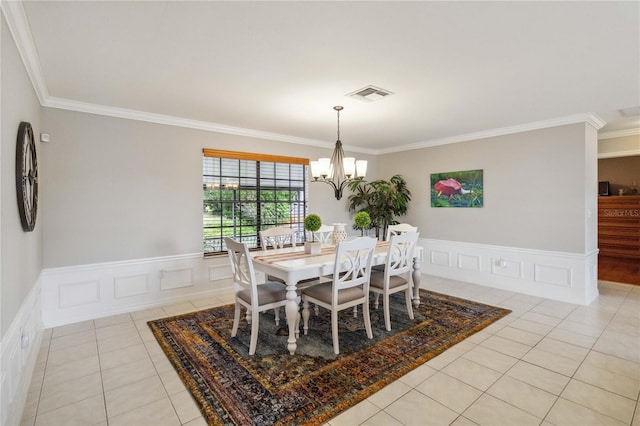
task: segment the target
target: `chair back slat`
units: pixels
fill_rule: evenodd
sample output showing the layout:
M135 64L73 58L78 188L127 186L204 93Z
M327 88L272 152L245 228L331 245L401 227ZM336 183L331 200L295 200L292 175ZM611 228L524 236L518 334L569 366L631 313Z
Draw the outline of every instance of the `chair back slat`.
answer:
M385 266L385 273L389 276L400 275L406 273L411 272L413 267L413 258L419 235L419 233L413 231L409 231L401 234L392 236Z
M257 284L252 259L249 253L249 249L247 245L225 236L225 242L229 256L234 280L234 284L238 287L248 288L252 289L252 301L257 299L257 292L256 288Z
M274 227L259 232L260 241L263 251L271 247L278 249L283 248L288 245L296 246L296 235L294 229L285 227Z
M327 244L332 243L333 226L328 225L322 225L318 230L314 232L308 234L314 234L307 237L308 241L317 241L323 244Z
M337 291L348 288L363 285L365 293L368 293L372 260L376 245L376 240L368 237L364 237L349 241L344 241L338 244L336 251L336 257L333 278L333 288L334 300L337 300Z
M388 226L385 241L389 241L392 236L402 234L406 232L417 232L418 228L407 223L399 223L401 224L390 225Z

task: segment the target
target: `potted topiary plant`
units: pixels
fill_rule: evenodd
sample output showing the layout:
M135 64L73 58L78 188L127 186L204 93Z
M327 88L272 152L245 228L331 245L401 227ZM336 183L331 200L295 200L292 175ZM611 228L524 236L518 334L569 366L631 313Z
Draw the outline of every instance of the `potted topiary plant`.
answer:
M364 236L364 230L370 227L371 221L370 215L365 211L360 211L354 215L354 228L356 229L360 229L361 231L361 236Z
M321 242L316 242L314 232L318 231L321 227L322 223L320 216L316 214L310 214L305 217L304 222L304 228L311 233L312 241L305 241L304 246L305 253L312 254L319 254L321 250Z
M405 179L400 175L393 175L389 181L379 180L368 182L361 179L356 179L348 185L353 194L349 196L349 211L354 212L359 210L363 210L369 213L372 222L371 226L375 229L376 238L382 239L386 234L387 229L389 225L398 223L395 218L407 214L408 204L411 199L411 193L408 188Z

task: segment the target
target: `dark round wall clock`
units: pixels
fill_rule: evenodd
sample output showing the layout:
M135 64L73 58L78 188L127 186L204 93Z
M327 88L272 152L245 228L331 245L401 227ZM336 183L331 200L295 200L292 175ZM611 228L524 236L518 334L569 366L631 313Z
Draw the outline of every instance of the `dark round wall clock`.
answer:
M19 212L23 229L26 233L34 230L37 215L38 193L38 168L36 150L32 126L27 122L21 122L18 130L16 152L16 179L17 199Z

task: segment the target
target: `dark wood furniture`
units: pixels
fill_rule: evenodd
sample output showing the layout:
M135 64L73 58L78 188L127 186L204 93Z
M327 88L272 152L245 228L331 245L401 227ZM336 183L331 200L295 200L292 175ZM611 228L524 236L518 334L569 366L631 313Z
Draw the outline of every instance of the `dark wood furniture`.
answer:
M598 197L598 246L600 256L606 256L629 259L636 259L640 260L640 195L635 195L631 196L622 196Z

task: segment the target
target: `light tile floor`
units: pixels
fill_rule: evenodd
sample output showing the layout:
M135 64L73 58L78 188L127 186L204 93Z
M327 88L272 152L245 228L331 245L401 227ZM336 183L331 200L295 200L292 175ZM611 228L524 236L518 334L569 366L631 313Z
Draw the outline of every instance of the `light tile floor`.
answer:
M423 288L512 309L512 313L441 354L330 421L330 425L532 425L640 425L640 286L600 282L600 297L589 306L580 306L428 276L423 276ZM190 425L206 425L196 405L150 332L145 321L232 302L233 296L229 295L160 307L46 330L22 421L22 425Z

